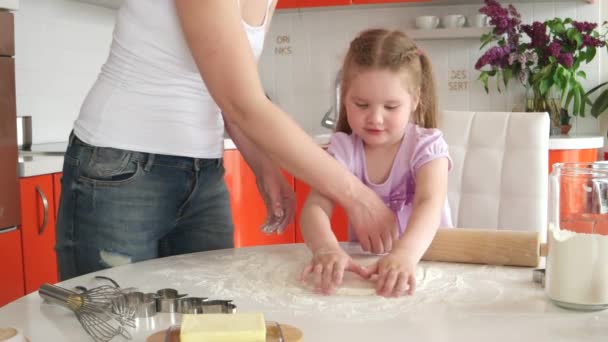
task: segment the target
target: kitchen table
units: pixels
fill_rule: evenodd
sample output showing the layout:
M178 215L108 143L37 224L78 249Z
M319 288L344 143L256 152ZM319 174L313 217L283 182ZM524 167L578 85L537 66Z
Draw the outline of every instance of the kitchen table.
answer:
M137 287L145 292L170 287L193 296L201 296L213 299L233 299L239 312L258 311L263 312L267 320L274 320L295 326L302 330L306 341L531 341L535 342L548 341L606 341L608 337L608 311L592 312L570 311L556 307L548 300L539 284L532 282L532 269L528 268L430 262L420 263L422 277L415 295L410 297L386 298L375 296L325 296L312 293L298 284L297 275L310 256L304 244L290 244L221 250L170 257L126 265L78 277L58 284L69 289L77 285L89 287L108 283L93 279L94 274L112 277L123 287ZM90 341L72 313L66 309L44 302L35 292L0 309L0 327L14 327L23 331L33 341ZM153 332L164 329L180 320L180 316L163 313L148 319L139 319L133 333L134 341L143 341ZM345 242L344 247L352 254L360 253L359 246ZM121 337L112 341L124 341Z

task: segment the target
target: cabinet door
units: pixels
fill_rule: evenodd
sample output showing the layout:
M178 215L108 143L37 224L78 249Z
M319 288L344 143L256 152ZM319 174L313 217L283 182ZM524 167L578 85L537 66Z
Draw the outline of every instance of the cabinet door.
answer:
M266 218L266 211L264 202L257 189L255 176L238 150L229 150L224 153L224 166L226 170L225 177L229 192L234 226L234 233L235 247L240 247L262 245L293 243L295 240L295 227L293 221L282 234L265 235L260 229ZM286 178L293 188L293 177L285 174Z
M50 174L41 176L24 178L20 179L22 213L21 217L22 225L22 240L26 295L36 290L45 282L54 283L58 282L58 272L55 249L55 207L53 199L53 178Z
M12 13L5 11L0 10L0 56L14 56L14 17Z
M25 294L24 289L24 280L22 256L21 235L21 231L17 229L9 229L5 230L0 230L0 259L2 263L2 275L0 278L0 307L1 307L21 297Z
M343 208L339 206L335 206L330 220L332 229L338 240L339 241L348 241L348 218ZM310 186L302 181L295 179L295 188L297 201L296 210L296 242L304 242L301 232L301 230L299 222L302 209L310 191Z
M54 214L55 216L55 220L57 217L57 213L59 208L61 189L61 181L62 173L56 173L52 175L53 179L53 199L55 206Z
M297 0L278 0L276 8L279 9L293 8L297 8Z
M332 6L349 5L351 4L351 0L297 0L297 6L301 8L306 7L315 7Z

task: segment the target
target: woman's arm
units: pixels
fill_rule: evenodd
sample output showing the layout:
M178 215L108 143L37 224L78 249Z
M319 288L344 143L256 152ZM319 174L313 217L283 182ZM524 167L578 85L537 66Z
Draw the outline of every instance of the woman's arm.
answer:
M316 189L321 189L324 195L341 204L346 210L364 249L379 252L385 251L384 245L389 246L396 231L396 226L393 214L372 191L363 186L357 178L344 169L326 153L285 113L266 98L258 75L257 68L242 25L237 2L224 0L175 0L177 13L192 54L204 81L214 100L226 115L226 120L235 125L276 163Z

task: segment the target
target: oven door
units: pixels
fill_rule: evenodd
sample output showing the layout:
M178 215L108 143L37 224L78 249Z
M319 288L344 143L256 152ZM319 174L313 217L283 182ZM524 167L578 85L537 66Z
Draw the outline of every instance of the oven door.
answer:
M0 190L0 230L14 227L20 224L20 197L18 183L18 155L16 129L15 75L14 60L12 57L0 57Z

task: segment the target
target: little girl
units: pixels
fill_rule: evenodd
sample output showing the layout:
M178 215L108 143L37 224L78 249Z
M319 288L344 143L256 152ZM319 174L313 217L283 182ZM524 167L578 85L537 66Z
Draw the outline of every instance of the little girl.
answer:
M376 293L388 297L414 293L415 267L430 244L438 228L452 226L449 206L446 199L448 176L451 164L447 145L436 125L437 117L436 94L430 61L403 32L374 29L365 31L352 41L342 67L341 102L336 132L331 139L328 152L378 194L395 213L399 228L399 239L386 249L391 251L368 269L356 264L341 248L330 227L330 219L333 208L333 201L312 190L304 206L300 222L304 240L313 253L312 262L301 272L301 281L305 282L309 276L313 277L316 290L328 294L341 284L344 271L354 272L366 278L376 275Z

